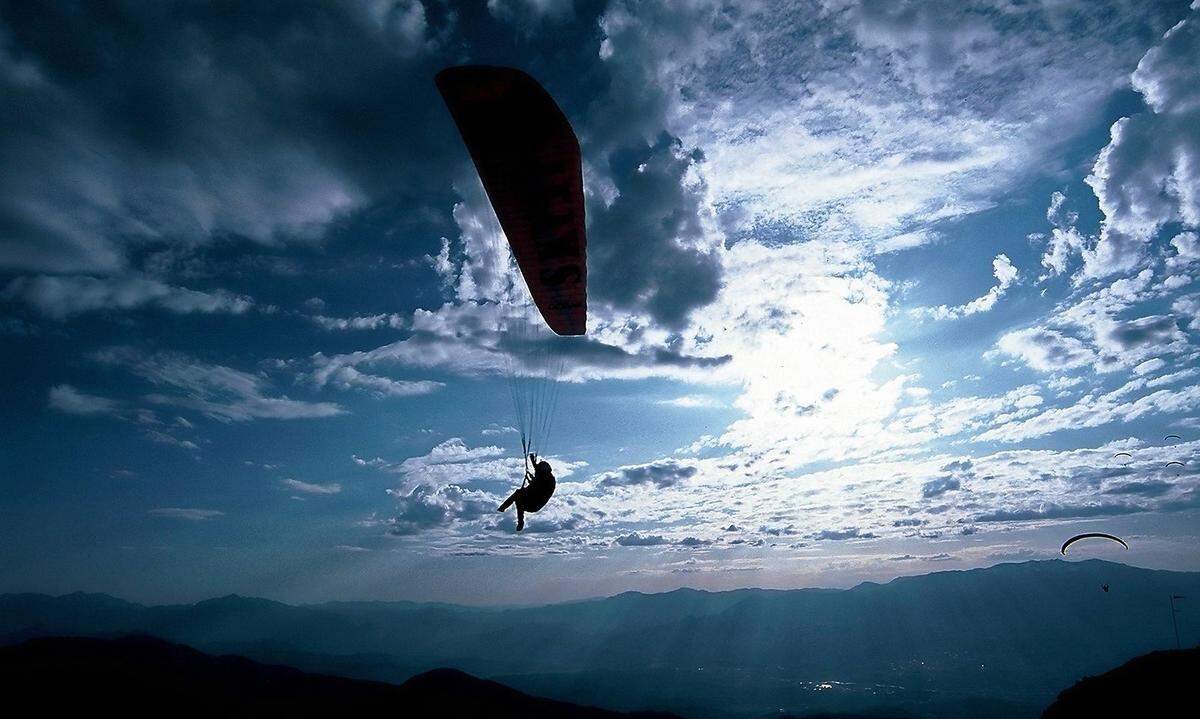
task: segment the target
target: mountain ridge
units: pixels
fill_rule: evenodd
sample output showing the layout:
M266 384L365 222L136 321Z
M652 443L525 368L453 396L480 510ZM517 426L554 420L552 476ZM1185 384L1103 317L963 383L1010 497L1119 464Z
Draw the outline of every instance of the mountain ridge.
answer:
M396 682L432 667L452 667L543 696L622 709L658 705L698 719L708 715L687 702L698 696L706 706L737 705L744 716L779 707L856 712L882 697L950 715L970 697L1012 698L1023 706L996 716L1035 716L1064 686L1175 642L1164 602L1171 593L1200 596L1200 573L1145 569L1112 562L1051 560L1005 563L975 570L948 570L841 589L703 591L689 589L656 594L626 592L606 598L533 607L485 608L443 604L356 602L297 605L232 596L185 605L147 606L75 596L0 595L0 636L18 639L36 635L146 633L209 651L266 659L281 657L306 670ZM1200 624L1181 614L1180 632L1186 644L1200 641ZM827 699L840 691L839 703L830 706Z

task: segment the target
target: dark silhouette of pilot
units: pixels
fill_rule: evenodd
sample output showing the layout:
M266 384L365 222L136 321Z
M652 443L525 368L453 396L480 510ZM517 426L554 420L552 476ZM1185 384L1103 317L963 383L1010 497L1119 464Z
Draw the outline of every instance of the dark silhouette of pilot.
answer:
M524 512L536 512L544 507L555 490L556 486L556 481L549 463L545 460L537 461L536 455L531 453L529 459L534 471L526 471L523 486L512 493L499 507L497 511L505 512L509 506L515 504L517 509L517 521L516 530L521 531L524 527Z

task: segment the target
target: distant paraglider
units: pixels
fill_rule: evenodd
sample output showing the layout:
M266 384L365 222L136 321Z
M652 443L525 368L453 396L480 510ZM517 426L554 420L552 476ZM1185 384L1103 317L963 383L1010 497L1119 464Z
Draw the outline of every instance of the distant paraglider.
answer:
M1132 459L1132 454L1128 452L1118 452L1113 455L1113 459L1117 458L1124 457Z
M1101 587L1104 592L1107 593L1110 591L1110 585L1108 584L1102 584Z
M1182 441L1182 437L1174 434L1170 434L1164 437L1164 441L1171 440Z
M1168 468L1173 467L1173 466L1182 468L1186 466L1184 462L1175 460L1176 461L1170 461L1166 463L1165 467Z
M1083 533L1070 538L1061 547L1060 552L1063 556L1067 556L1067 551L1069 547L1080 540L1096 538L1097 539L1105 539L1113 541L1128 549L1128 544L1120 538L1110 534L1102 533Z

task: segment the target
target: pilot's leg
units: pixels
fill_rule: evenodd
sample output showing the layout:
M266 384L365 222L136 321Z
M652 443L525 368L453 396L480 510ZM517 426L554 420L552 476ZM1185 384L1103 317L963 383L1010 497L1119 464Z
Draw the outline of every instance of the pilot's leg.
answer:
M513 504L518 498L523 490L522 489L518 489L511 494L498 508L497 512L505 512L509 506Z

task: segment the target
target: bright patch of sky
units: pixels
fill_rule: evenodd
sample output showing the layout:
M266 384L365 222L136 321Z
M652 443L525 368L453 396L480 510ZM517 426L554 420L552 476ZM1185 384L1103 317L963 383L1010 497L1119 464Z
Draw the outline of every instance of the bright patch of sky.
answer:
M190 5L149 4L110 15L52 7L0 12L0 86L13 101L0 110L0 329L5 341L0 464L0 590L102 590L144 599L186 599L233 591L298 599L378 597L468 601L547 601L643 588L828 585L1054 553L1061 537L1083 526L1131 533L1130 560L1200 570L1190 546L1200 505L1200 356L1197 339L1200 202L1200 8L1183 2L880 2L628 3L489 2L486 7L402 0L324 5L248 6L238 19ZM497 222L430 78L439 67L466 62L519 66L542 81L570 118L583 145L589 226L589 334L552 343L539 331ZM563 365L555 428L546 449L560 488L520 535L495 507L520 481L523 460L507 380L544 374L548 365L519 348L535 335ZM49 40L71 37L68 57Z

